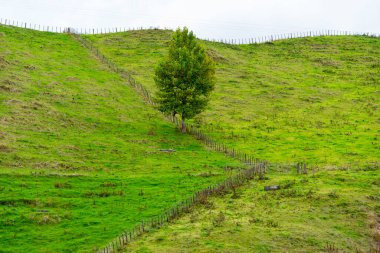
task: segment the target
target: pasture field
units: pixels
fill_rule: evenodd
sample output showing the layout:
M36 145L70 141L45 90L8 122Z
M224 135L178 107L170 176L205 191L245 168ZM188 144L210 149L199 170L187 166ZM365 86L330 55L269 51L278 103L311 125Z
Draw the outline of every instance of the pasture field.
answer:
M327 244L347 252L366 252L380 242L380 174L379 170L380 152L379 127L380 39L363 36L333 36L293 39L255 45L229 45L203 41L208 53L217 63L217 84L208 109L191 122L213 139L235 149L282 166L272 167L264 180L247 182L245 186L222 197L213 197L159 230L150 231L127 247L127 252L229 252L237 249L241 252L325 252ZM118 75L110 70L69 34L54 34L0 25L0 252L93 252L135 225L159 214L197 191L222 180L244 166L237 161L209 149L191 136L182 134L157 111L144 103L141 97ZM130 72L135 79L154 93L154 66L164 56L172 31L143 30L115 34L83 36L117 65ZM309 165L306 174L297 173L291 163L305 162ZM262 189L267 185L281 185L281 190L266 192Z
M231 147L261 159L282 163L305 162L322 166L359 166L379 161L380 155L379 125L380 49L380 39L364 36L322 36L324 37L301 38L277 41L271 43L247 45L229 45L203 41L209 55L217 62L217 84L208 109L193 121L202 130L214 139L226 143ZM154 67L161 58L165 56L171 32L164 30L143 30L103 35L88 35L84 37L90 41L115 63L129 72L154 94Z
M0 26L0 252L90 252L106 244L122 232L143 220L159 214L195 192L226 177L225 167L242 167L240 163L207 149L199 142L190 136L181 134L171 123L165 121L162 115L144 104L139 96L116 74L111 72L68 34L57 34ZM169 149L176 152L162 152Z
M125 252L147 253L154 252L275 252L373 252L380 244L380 172L376 170L348 170L310 171L306 174L297 174L295 169L274 172L270 173L266 181L251 181L234 193L231 192L223 197L212 197L205 204L197 206L187 214L158 230L151 231L127 246ZM264 186L277 185L283 187L276 191L264 191Z

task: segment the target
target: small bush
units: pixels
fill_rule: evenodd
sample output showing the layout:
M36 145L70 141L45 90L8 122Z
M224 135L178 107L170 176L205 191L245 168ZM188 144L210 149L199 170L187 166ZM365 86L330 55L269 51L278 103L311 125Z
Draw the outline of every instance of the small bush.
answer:
M73 187L68 183L66 182L56 182L55 184L54 182L54 187L58 189L63 188L69 189Z
M205 208L210 209L214 209L215 207L214 203L207 200L208 201L204 204Z
M226 219L224 214L221 210L218 215L213 219L213 225L216 226L221 226L221 225L225 220Z
M190 223L194 223L198 221L199 220L197 215L195 214L191 214L190 217Z
M266 222L266 226L271 228L275 228L279 227L279 226L278 222L277 222L273 220L269 220Z
M3 144L0 144L0 152L7 153L11 152L11 148L10 148L7 146Z
M313 189L308 189L310 190L306 193L306 197L308 198L312 198L315 194L315 191L311 190Z
M370 195L366 197L370 200L379 201L380 203L380 196L374 195Z
M111 195L111 193L107 191L103 191L97 194L99 197L107 197Z
M115 183L109 182L105 182L100 185L102 187L114 187L117 185Z
M154 240L157 242L161 242L165 240L165 236L159 236Z
M34 70L37 68L35 66L31 65L26 65L23 67L27 70Z
M253 217L250 219L249 218L249 223L252 224L254 224L262 222L261 219Z
M156 136L157 135L155 130L152 128L148 131L148 135L151 136Z
M206 208L209 209L213 209L214 207L214 203L209 201L208 198L205 194L202 194L198 196L198 202Z
M7 219L2 222L3 224L3 226L14 226L15 225L15 221L10 219Z
M338 193L334 190L335 191L330 191L332 192L328 193L328 197L336 199L340 197L339 196Z
M339 253L339 249L334 246L336 245L327 243L324 249L326 253Z
M124 196L124 191L120 191L122 190L118 191L106 191L96 192L90 191L85 193L84 196L87 197L101 197L118 196Z
M285 182L280 184L281 189L286 189L291 188L294 184L295 186L295 180L291 180L291 181L288 180L286 181Z
M202 177L208 178L209 177L217 176L219 174L213 173L210 171L208 172L204 172L197 175L197 176Z

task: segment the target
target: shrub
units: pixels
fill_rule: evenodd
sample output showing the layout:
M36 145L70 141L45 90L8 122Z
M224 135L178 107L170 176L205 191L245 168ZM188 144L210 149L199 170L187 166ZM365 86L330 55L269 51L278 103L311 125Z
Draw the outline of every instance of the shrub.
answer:
M221 225L225 220L226 219L224 214L221 210L218 215L213 219L213 225L216 226L221 226Z

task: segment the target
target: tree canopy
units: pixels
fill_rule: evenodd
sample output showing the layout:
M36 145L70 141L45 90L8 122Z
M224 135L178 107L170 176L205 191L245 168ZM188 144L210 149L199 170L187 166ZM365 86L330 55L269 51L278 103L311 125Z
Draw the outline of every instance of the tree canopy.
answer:
M186 28L178 29L173 34L169 47L169 53L158 65L155 72L155 82L158 88L156 96L156 101L158 104L158 109L163 112L174 116L178 114L182 120L182 132L186 132L185 120L190 119L204 110L208 104L209 96L215 85L215 64L208 56L204 48L200 45L192 31L190 31Z

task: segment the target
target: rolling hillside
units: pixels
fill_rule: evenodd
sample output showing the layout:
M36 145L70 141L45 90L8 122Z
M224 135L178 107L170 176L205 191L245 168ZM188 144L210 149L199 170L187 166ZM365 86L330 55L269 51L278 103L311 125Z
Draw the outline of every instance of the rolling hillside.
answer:
M221 198L213 198L208 202L195 208L178 220L160 230L152 231L127 247L126 252L235 252L320 252L351 251L366 252L379 247L379 169L380 154L379 129L380 43L378 38L359 36L341 36L294 39L256 45L225 45L218 43L204 42L209 54L217 63L217 85L209 109L193 122L214 139L262 159L283 164L278 170L270 171L267 181L250 183L240 191ZM84 37L115 63L131 73L142 84L154 93L154 66L160 58L164 57L171 31L150 30ZM302 161L309 163L307 174L297 172L293 166L286 165ZM264 185L279 185L283 188L276 192L263 192Z
M172 253L177 252L240 252L244 253L257 252L318 252L322 253L345 252L379 252L380 248L380 172L376 170L367 171L341 170L308 172L308 174L298 174L293 170L284 170L280 172L270 174L268 180L250 182L235 192L231 192L223 197L211 197L206 203L197 206L191 211L172 223L158 230L151 231L127 246L125 252L147 253L158 252ZM264 186L279 185L282 189L275 191L264 191Z
M239 167L240 163L206 149L192 137L180 133L158 113L144 104L138 95L118 76L101 64L84 48L69 35L39 32L23 29L0 26L0 222L0 252L88 252L104 245L122 232L145 219L157 215L194 192L226 177L224 166ZM176 152L162 152L162 149L174 149Z
M326 243L331 243L341 250L366 252L380 240L379 180L380 146L379 135L380 39L362 36L341 36L294 39L256 45L226 45L218 43L204 42L209 54L217 63L217 85L208 109L192 122L214 139L236 149L280 165L260 181L252 182L225 197L211 198L162 230L152 231L128 247L126 251L143 252L228 252L237 248L244 252L305 252L325 252ZM212 151L191 136L181 134L154 109L146 105L139 96L121 77L110 70L69 34L57 34L0 26L0 252L91 252L103 246L127 229L158 214L201 189L222 180L230 175L226 167L236 169L245 165ZM116 64L131 73L136 80L154 93L154 67L164 54L172 31L147 30L101 35L83 36ZM298 171L289 163L303 162L308 164L306 171ZM264 185L281 185L281 191L263 192Z
M194 120L200 128L214 139L227 143L232 147L261 159L266 159L272 162L289 163L304 161L310 164L325 166L354 166L378 162L380 157L379 127L380 39L362 36L329 36L321 37L293 39L255 45L225 45L218 43L204 42L209 54L217 63L217 85L208 110ZM131 72L134 77L154 93L154 67L159 59L166 55L166 48L171 32L156 30L144 30L102 35L84 36L90 41L115 63Z

